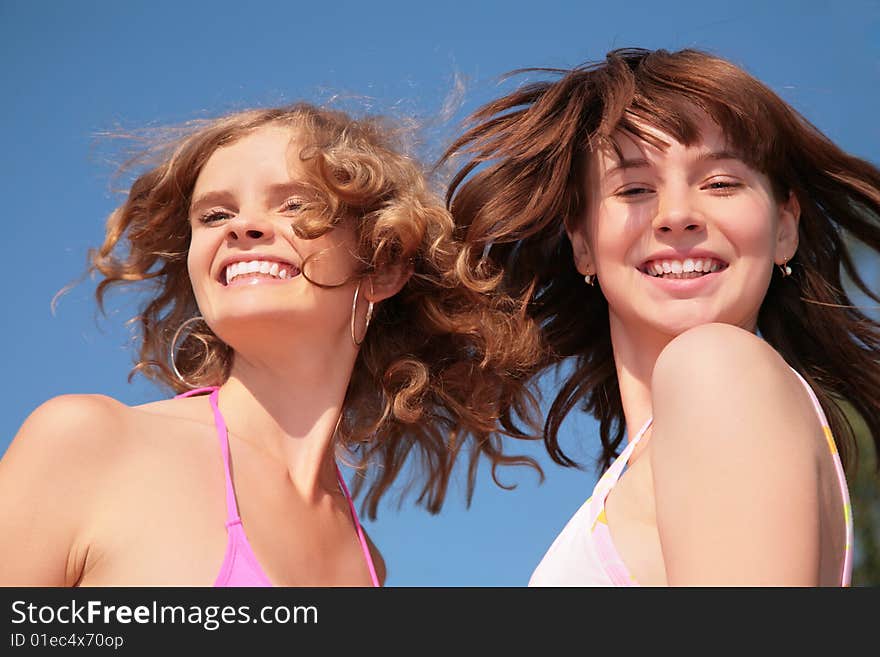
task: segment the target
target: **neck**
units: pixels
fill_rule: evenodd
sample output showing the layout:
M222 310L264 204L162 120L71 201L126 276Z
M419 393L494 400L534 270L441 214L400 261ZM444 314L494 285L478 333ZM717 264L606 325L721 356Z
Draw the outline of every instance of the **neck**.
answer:
M638 431L653 414L651 394L651 378L656 361L663 349L674 336L662 334L642 325L636 327L622 321L614 313L609 314L611 340L626 426L627 440L632 441L636 436Z
M311 341L298 336L297 340L278 344L277 333L274 341L251 342L246 349L236 351L230 376L220 389L221 406L230 432L256 445L271 458L283 464L293 485L306 500L316 500L327 491L337 491L335 460L332 442L355 361L358 352L349 339L346 345L342 335L329 346L327 339Z

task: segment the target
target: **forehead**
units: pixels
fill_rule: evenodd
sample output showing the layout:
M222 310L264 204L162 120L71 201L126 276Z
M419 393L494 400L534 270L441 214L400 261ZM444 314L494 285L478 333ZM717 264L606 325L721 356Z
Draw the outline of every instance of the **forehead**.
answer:
M717 153L730 151L729 141L723 129L707 115L695 125L697 137L689 143L683 143L674 136L646 123L634 122L643 136L627 131L619 130L615 132L593 153L592 162L600 174L612 169L619 170L621 166L629 163L660 164L664 162L702 153Z
M256 129L246 134L232 143L218 148L212 153L199 173L194 190L195 194L207 187L226 187L245 179L264 179L268 182L283 182L297 176L301 172L302 166L299 154L304 145L302 131L291 126L267 125Z

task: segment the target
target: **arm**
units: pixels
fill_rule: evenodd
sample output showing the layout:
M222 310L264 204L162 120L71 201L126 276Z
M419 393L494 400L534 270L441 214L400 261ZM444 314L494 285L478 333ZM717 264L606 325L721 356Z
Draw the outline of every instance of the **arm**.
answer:
M814 585L818 584L819 536L816 449L822 431L803 387L782 359L769 345L743 330L728 325L710 324L687 331L669 344L658 359L652 377L654 420L651 453L657 523L669 585Z
M99 476L109 457L109 439L118 429L113 420L112 401L107 398L81 395L69 395L52 399L37 408L26 420L0 462L0 586L71 586L80 579L89 545L81 536L85 518L93 499Z

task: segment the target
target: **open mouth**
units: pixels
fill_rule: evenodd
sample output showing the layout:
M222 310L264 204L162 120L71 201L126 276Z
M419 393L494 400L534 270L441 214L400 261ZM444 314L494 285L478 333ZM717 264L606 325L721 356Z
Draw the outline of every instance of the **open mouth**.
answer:
M642 273L655 278L670 279L687 279L700 278L710 274L722 271L728 267L728 263L715 258L688 258L682 260L666 259L650 260L644 263L638 268Z
M232 263L223 268L220 273L220 281L225 287L235 282L243 282L247 280L265 279L284 280L292 279L300 274L300 269L291 263L281 261L256 259L249 261L240 261Z

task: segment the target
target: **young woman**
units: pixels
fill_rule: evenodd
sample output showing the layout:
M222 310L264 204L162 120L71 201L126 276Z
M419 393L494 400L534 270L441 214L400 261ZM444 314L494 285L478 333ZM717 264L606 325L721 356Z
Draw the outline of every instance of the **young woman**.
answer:
M418 499L435 513L443 501L453 461L463 446L470 446L471 461L483 453L495 464L517 461L500 452L496 423L500 398L510 386L499 374L523 369L536 343L509 322L509 309L489 304L475 277L459 278L452 221L441 200L430 192L418 165L398 148L393 125L379 118L352 119L346 114L300 105L242 112L204 123L159 151L159 161L136 179L123 205L109 217L105 242L93 255L93 269L103 277L97 291L99 304L110 287L152 282L153 294L137 318L142 332L138 369L180 393L179 397L131 408L101 395L69 395L50 400L31 413L0 464L0 582L9 585L379 585L386 575L382 558L362 530L336 460L348 453L358 467L358 486L367 482L366 506L371 514L411 453L425 466Z
M590 497L559 535L530 579L532 585L848 585L851 571L852 523L843 463L853 461L853 435L845 413L860 413L876 441L880 436L880 325L854 306L841 285L843 272L869 297L878 300L858 275L845 240L857 237L875 252L880 248L880 170L842 151L759 81L727 61L693 49L675 52L635 50L612 51L603 62L555 72L559 79L529 84L483 107L445 157L470 157L451 184L448 203L467 243L467 260L503 276L497 288L526 304L545 341L545 367L574 358L574 368L553 402L543 436L553 460L570 465L556 438L564 416L579 405L600 421L604 473Z

